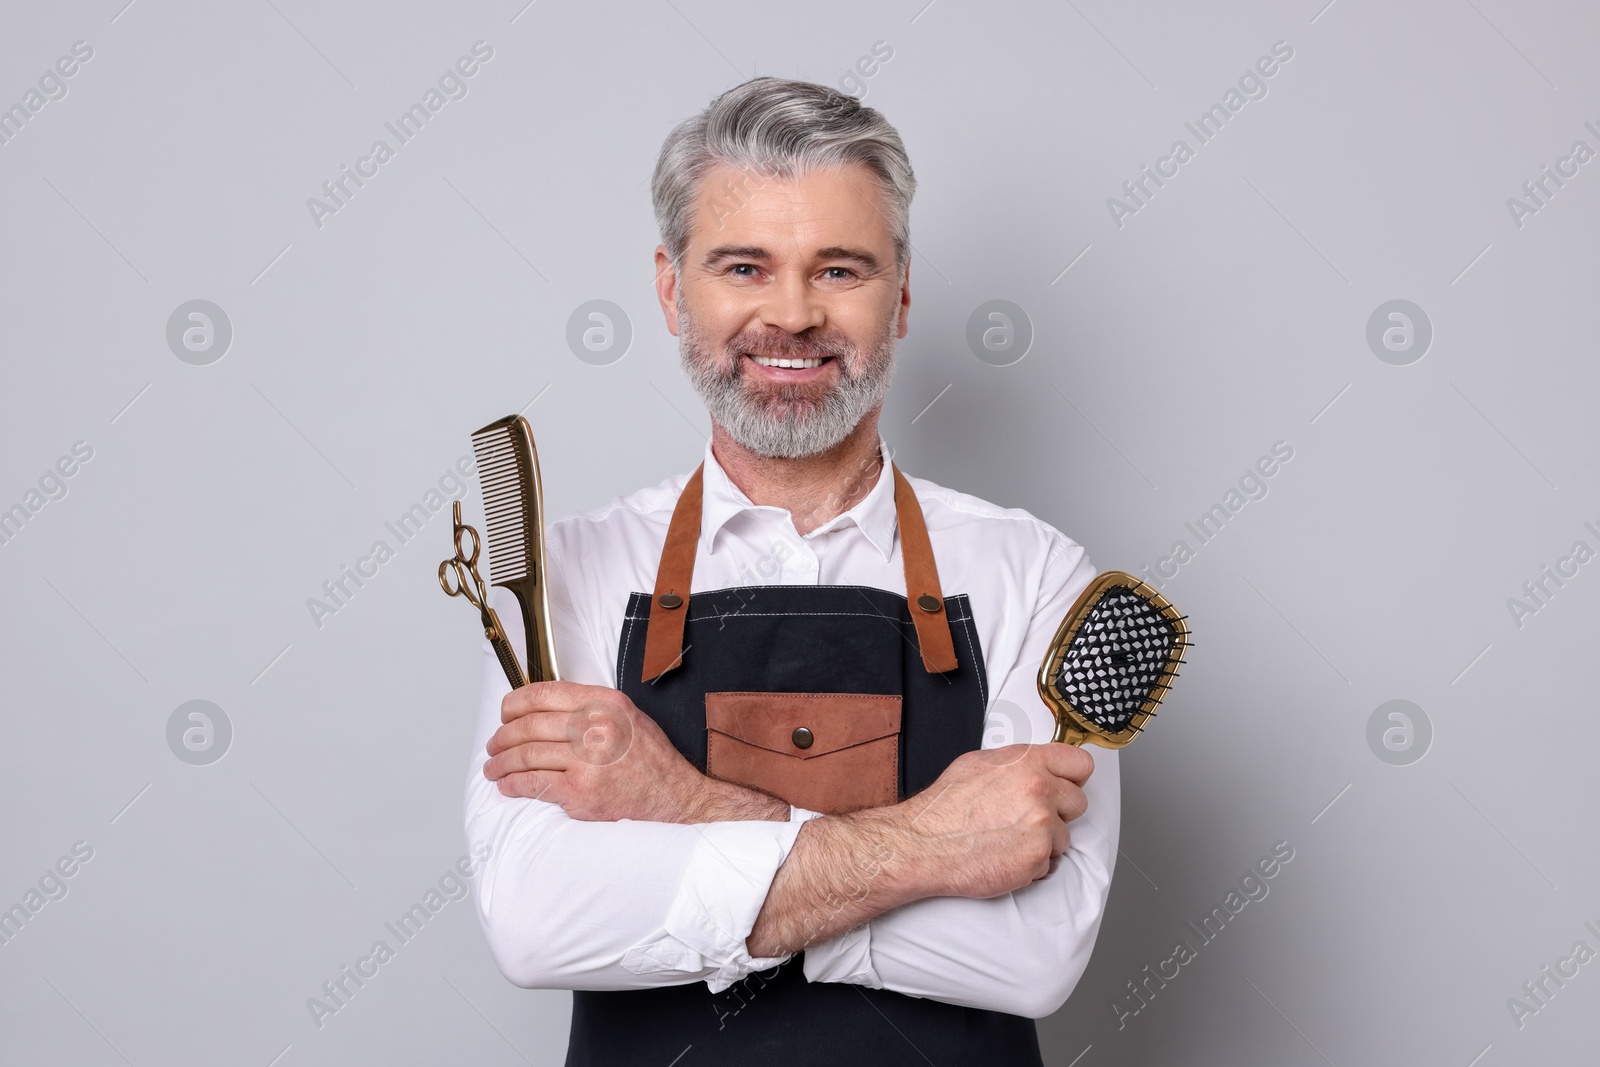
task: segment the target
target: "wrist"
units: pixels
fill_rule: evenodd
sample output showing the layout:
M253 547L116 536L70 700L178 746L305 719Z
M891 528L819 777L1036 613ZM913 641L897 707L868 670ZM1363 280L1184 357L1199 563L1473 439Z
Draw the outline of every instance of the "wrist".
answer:
M939 865L931 861L926 837L916 831L913 821L917 813L905 803L869 809L834 817L849 825L857 841L850 851L861 866L875 903L884 911L926 897L941 895Z
M774 796L695 772L688 782L685 790L676 807L676 817L668 820L682 824L690 824L726 821L789 821L791 805Z

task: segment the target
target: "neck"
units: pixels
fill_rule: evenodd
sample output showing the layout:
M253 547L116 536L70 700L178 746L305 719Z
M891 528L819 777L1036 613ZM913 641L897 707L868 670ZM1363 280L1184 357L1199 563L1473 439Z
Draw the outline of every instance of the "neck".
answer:
M878 408L869 412L847 438L826 452L797 459L774 458L757 455L734 441L719 424L713 423L712 452L732 482L756 505L781 507L789 512L797 532L803 536L858 504L875 485L883 468L878 433Z

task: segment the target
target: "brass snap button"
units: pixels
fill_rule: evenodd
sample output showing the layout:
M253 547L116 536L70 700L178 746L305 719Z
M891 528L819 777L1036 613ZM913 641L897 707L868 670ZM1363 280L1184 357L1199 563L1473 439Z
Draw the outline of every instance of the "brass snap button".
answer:
M938 598L928 594L925 594L918 597L917 604L923 611L931 613L936 613L942 610L943 602Z
M797 728L793 731L791 739L796 748L807 749L813 744L814 738L813 733L807 728L803 726Z
M683 603L683 598L677 594L673 593L662 594L656 601L663 609L675 609L680 607Z

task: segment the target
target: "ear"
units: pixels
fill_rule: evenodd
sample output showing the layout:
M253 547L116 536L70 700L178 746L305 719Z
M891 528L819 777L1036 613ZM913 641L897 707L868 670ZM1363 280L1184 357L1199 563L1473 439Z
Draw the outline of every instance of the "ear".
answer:
M897 338L904 339L908 333L908 316L911 299L909 284L910 256L908 252L904 273L903 271L898 315Z
M654 257L656 274L655 287L669 333L674 336L678 336L679 330L677 307L677 280L664 244L657 246Z

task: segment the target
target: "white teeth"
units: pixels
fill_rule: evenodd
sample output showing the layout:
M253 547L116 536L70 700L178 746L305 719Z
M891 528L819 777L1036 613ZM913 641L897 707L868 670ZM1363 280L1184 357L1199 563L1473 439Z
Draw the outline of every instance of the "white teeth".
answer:
M796 369L808 369L820 366L822 362L822 358L807 358L785 359L751 354L751 358L763 366L770 367Z

